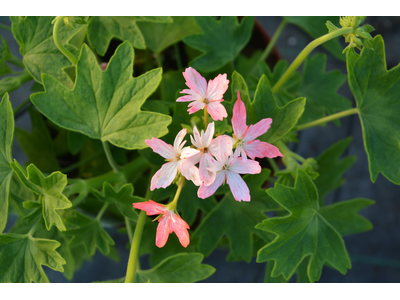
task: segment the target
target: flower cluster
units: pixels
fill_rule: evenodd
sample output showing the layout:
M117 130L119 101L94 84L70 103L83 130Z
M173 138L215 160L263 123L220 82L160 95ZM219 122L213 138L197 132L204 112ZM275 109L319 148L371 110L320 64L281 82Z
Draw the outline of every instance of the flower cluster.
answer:
M166 158L167 162L156 172L151 181L151 190L158 188L166 188L175 180L176 176L180 174L198 186L198 197L204 199L210 197L225 181L229 186L235 201L250 201L250 191L240 174L256 174L261 172L261 167L255 158L273 158L282 155L278 148L270 144L255 139L267 132L272 122L271 118L263 119L256 124L247 126L246 121L246 109L238 90L237 99L233 108L232 124L234 136L222 135L214 138L215 128L214 122L209 123L205 131L200 132L195 125L191 137L192 147L183 147L187 141L183 141L187 131L183 128L176 137L173 146L168 144L157 138L144 141L155 152ZM223 95L227 90L229 82L226 78L226 74L218 76L207 84L206 80L195 70L189 66L183 73L187 85L190 89L182 90L187 95L177 99L178 102L191 101L188 112L191 114L205 107L215 121L220 120L228 116L222 103ZM190 241L186 231L189 227L173 210L151 201L143 203L135 203L134 207L146 211L148 215L161 214L157 231L156 245L160 247L164 246L169 234L174 231L178 236L182 245L186 247Z

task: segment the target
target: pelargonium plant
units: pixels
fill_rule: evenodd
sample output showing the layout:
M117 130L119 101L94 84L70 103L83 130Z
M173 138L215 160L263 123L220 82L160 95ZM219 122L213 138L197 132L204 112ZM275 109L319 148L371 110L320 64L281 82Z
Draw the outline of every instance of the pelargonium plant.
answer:
M194 282L204 280L214 273L215 267L201 262L220 246L228 249L228 260L250 262L255 255L257 263L266 264L265 282L287 282L295 273L300 281L317 282L325 265L345 274L352 264L342 236L371 230L372 224L358 212L373 203L371 199L358 198L327 205L323 197L343 184L342 176L352 163L327 165L313 158L303 158L290 147L297 142L297 132L354 114L359 114L372 182L381 173L393 183L400 184L399 153L400 135L400 82L397 68L387 71L383 38L379 35L372 37L373 26L363 24L365 17L330 17L318 30L322 33L304 49L290 65L281 60L272 65L265 63L286 22L296 23L300 19L286 16L264 51L246 52L254 28L254 17L219 17L11 17L11 31L20 48L22 61L10 52L6 40L2 38L0 52L0 92L2 99L0 108L0 282L50 282L42 266L62 273L70 281L85 260L89 260L99 251L106 256L116 258L115 243L109 232L114 229L127 236L129 257L124 278L109 278L110 282ZM341 56L346 59L348 81L357 105L352 108L349 100L336 97L337 80L325 81L326 88L319 94L307 93L305 78L316 78L325 67L325 60L308 57L314 48L329 41L342 38L348 43ZM34 82L31 95L21 106L15 107L12 92L28 81ZM15 117L26 111L30 113L32 133L15 127ZM335 161L348 145L348 141L340 141L327 150L327 160ZM22 164L12 157L14 135L27 156L28 164ZM150 269L142 270L139 257L149 260ZM304 61L305 65L301 73L296 70ZM303 24L315 17L304 17Z

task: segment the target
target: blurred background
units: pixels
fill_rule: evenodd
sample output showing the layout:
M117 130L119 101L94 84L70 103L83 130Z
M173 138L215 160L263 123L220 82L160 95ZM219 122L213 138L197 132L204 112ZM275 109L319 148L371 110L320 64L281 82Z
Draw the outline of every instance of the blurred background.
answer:
M295 151L304 157L316 157L336 142L350 136L354 137L344 156L357 155L357 161L345 175L345 184L327 197L327 204L360 197L372 199L377 203L363 210L359 213L372 222L374 228L369 232L343 237L352 261L352 267L345 276L325 266L319 282L353 283L364 282L400 282L400 203L400 187L390 182L380 174L374 184L370 179L367 157L363 144L361 126L357 114L342 119L340 128L330 122L324 127L315 127L299 132L299 143L295 145ZM126 234L121 234L111 227L106 229L114 240L121 260L117 263L97 252L91 261L85 261L71 282L86 282L116 279L125 276L129 252L125 247L128 240ZM244 262L225 262L227 251L217 249L202 261L216 268L216 273L202 282L248 282L263 282L266 264L253 261L249 264ZM400 17L367 17L363 24L371 24L375 29L371 36L379 34L383 36L386 47L387 68L390 69L398 65L400 58ZM295 25L287 24L277 42L276 46L281 57L291 63L297 55L313 38ZM9 94L14 108L29 98L32 81L26 83L19 89ZM311 55L320 52L328 54L327 71L339 69L343 74L347 74L345 62L336 58L320 46ZM255 17L270 36L274 34L283 18L277 17ZM13 54L21 58L18 45L10 31L0 28L0 34L6 39ZM16 117L16 127L31 131L29 113L22 113ZM51 282L69 282L62 274L45 267L44 268ZM13 157L23 164L27 159L14 138ZM347 81L338 92L351 100L356 105ZM11 26L10 18L1 16L0 23ZM6 229L11 227L14 220L11 214ZM148 268L145 258L142 262L142 269ZM344 46L344 38L340 39ZM295 283L295 275L291 281Z

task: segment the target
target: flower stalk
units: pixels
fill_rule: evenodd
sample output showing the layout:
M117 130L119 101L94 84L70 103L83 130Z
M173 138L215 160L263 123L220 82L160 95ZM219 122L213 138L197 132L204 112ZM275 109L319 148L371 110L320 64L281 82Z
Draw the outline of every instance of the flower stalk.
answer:
M334 114L328 116L311 122L304 124L299 125L294 129L298 131L299 131L312 127L323 124L327 122L331 121L344 117L354 114L358 113L358 108L354 108Z
M53 35L54 41L59 50L70 60L72 64L76 66L77 64L77 60L73 54L62 45L59 39L58 32L58 30L62 22L63 22L64 18L63 16L58 16L57 18L56 16L55 23L53 29Z

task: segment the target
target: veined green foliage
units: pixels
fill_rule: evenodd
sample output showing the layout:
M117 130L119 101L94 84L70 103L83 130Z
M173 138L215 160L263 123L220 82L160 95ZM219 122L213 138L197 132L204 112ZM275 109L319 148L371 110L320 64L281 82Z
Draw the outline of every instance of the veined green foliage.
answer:
M349 84L356 101L362 128L365 149L368 156L369 168L372 182L375 182L380 171L388 180L396 184L400 184L400 140L400 121L399 117L400 105L400 67L398 66L388 71L386 65L385 50L383 38L378 35L372 41L374 51L364 47L360 55L356 54L354 49L350 50L347 55L347 63Z
M45 223L48 230L54 225L61 231L66 230L63 220L58 211L62 209L66 209L72 206L72 203L62 193L67 183L67 176L58 171L53 173L46 177L43 174L35 165L31 164L27 167L26 172L24 169L16 160L10 164L24 185L38 195L39 195L39 203L42 208L42 212ZM36 207L30 206L27 208L31 209Z
M280 139L289 132L294 126L303 112L306 101L306 98L298 98L288 103L283 107L279 107L277 104L271 89L270 83L265 75L262 76L258 83L253 102L251 101L246 83L242 76L235 71L232 77L233 78L231 86L233 103L237 100L237 91L240 91L240 96L246 107L247 119L247 125L254 124L265 118L272 118L273 122L268 132L259 138L260 140L272 143Z
M171 17L161 16L143 16L145 17L137 16L94 16L89 20L88 29L88 37L90 44L96 51L99 55L104 56L113 37L124 41L129 41L134 48L141 49L145 49L146 47L145 40L140 28L136 23L139 22L171 23L172 21Z
M66 262L55 249L56 249L61 245L58 241L46 239L34 238L30 235L8 234L0 234L0 283L29 283L33 282L40 283L50 282L41 265L47 266L56 271L64 272L63 266Z
M73 66L69 60L57 47L54 41L53 34L53 26L52 22L55 17L47 16L36 17L32 16L22 17L12 16L10 18L12 22L12 32L20 47L20 52L23 56L23 61L28 71L37 82L42 83L42 74L46 73L52 76L65 85L70 88L73 86L73 79L64 70ZM76 24L74 29L68 28L62 23L58 33L60 41L70 52L76 56L78 55L78 49L72 42L75 37L86 31L88 25L84 24Z
M218 69L236 58L236 57L249 41L251 36L251 32L254 24L254 18L247 16L243 18L239 24L237 17L229 16L223 16L219 21L212 17L199 16L195 17L197 23L203 32L203 34L188 36L183 39L184 42L191 47L200 50L204 53L189 63L189 65L199 71L206 72L211 72Z
M84 134L92 138L110 142L116 146L128 149L141 149L147 147L144 140L153 137L160 137L168 132L167 127L171 121L171 116L140 110L141 104L154 92L161 80L161 69L155 69L137 78L132 77L134 53L132 47L129 42L125 42L118 47L105 72L100 69L95 56L88 46L84 45L81 50L77 66L76 81L73 91L48 74L43 75L43 81L45 88L45 92L33 94L31 100L40 112L61 127Z
M0 106L0 234L4 230L7 223L8 215L8 211L10 195L10 187L13 170L10 165L12 161L12 146L14 131L14 116L12 106L9 100L7 92L2 99Z

